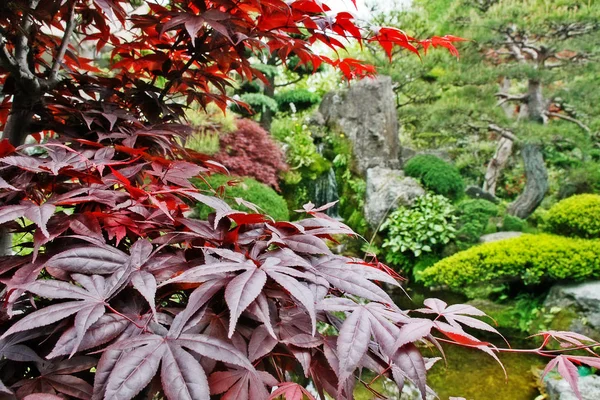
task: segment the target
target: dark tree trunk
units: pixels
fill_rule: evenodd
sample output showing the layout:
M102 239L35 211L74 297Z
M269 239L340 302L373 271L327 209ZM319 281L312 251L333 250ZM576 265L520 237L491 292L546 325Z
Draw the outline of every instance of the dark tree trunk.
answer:
M523 219L527 218L540 204L548 190L548 176L540 145L532 144L525 144L521 151L526 173L526 185L524 190L514 202L509 205L508 210L509 214Z
M7 139L12 145L16 147L24 144L27 137L30 131L32 121L33 123L34 108L37 102L37 96L18 92L14 97L10 113L2 134L2 139ZM0 256L12 255L12 235L4 228L0 228Z
M263 112L262 110L260 121L260 125L266 130L270 132L271 125L273 117L273 113L271 109L264 107ZM265 85L264 91L264 95L274 99L275 95L275 81L274 77L268 76L269 85Z
M14 95L12 107L2 135L2 139L8 139L11 144L16 147L25 143L26 138L30 132L31 123L33 122L34 108L39 101L38 96L24 93L21 90Z

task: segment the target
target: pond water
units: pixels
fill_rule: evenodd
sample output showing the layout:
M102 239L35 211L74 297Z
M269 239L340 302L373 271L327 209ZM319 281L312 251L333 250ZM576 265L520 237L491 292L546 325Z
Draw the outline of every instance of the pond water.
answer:
M533 355L509 353L504 353L499 356L508 374L507 381L501 367L496 361L486 354L478 350L448 345L443 345L447 363L442 360L437 362L428 373L428 383L436 392L441 400L446 400L450 397L463 397L468 400L534 400L539 394L535 372L544 366L544 360L540 357ZM450 293L430 292L420 287L412 287L408 289L411 299L402 293L395 294L394 299L398 305L404 309L412 309L421 307L424 299L430 297L437 297L451 304L466 302L462 296ZM525 338L525 334L516 331L501 331L513 348L531 348L535 345ZM478 337L502 347L506 347L502 339L477 334ZM358 390L355 399L375 399L376 397L367 390ZM423 355L427 357L435 357L440 355L436 350L423 349ZM380 384L378 390L386 391L385 385Z

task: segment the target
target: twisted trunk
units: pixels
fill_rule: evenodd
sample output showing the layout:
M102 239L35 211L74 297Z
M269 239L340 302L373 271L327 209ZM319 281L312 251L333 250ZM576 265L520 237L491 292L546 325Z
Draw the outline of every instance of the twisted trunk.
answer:
M535 209L539 206L548 190L548 176L540 145L534 144L525 144L521 151L526 173L526 185L524 190L514 202L510 204L507 211L511 215L524 219L531 215Z
M508 209L508 213L523 219L528 217L539 206L548 190L549 186L548 181L548 175L543 157L541 145L528 143L524 145L521 152L524 164L526 175L526 185L524 190L514 202L509 205ZM530 79L528 85L527 103L521 108L521 117L524 117L531 121L543 124L546 122L545 112L547 107L547 103L543 96L541 81L534 79Z
M485 177L483 188L484 191L490 193L491 195L495 195L497 183L512 153L514 141L506 137L500 137L495 154L488 164Z

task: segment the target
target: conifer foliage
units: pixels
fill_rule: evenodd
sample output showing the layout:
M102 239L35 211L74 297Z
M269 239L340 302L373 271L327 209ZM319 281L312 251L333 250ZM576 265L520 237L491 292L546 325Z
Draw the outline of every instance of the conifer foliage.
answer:
M494 357L501 350L464 332L463 326L495 332L493 327L476 318L484 314L470 306L451 305L430 298L416 316L397 307L379 284L399 285L386 266L331 254L326 242L336 234L354 234L347 226L326 216L321 209L305 206L306 219L295 222L275 222L263 215L236 211L211 193L199 192L188 180L224 167L182 147L189 129L174 122L188 104L215 102L225 108L230 72L261 79L260 73L252 68L245 50L277 52L282 59L292 54L315 65L322 61L335 65L350 79L373 71L356 60L332 59L313 54L308 46L318 40L338 49L346 35L362 41L362 34L348 13L326 15L327 7L318 1L242 0L172 0L165 6L149 1L144 12L132 14L123 0L15 0L0 8L0 80L4 92L0 154L0 229L16 234L29 233L13 253L0 258L1 297L0 392L6 398L130 399L136 397L178 399L223 399L312 398L312 394L296 382L303 376L312 382L321 398L326 393L337 399L352 399L360 367L372 370L402 386L408 379L426 396L426 369L436 360L424 358L416 344L424 340L437 345L443 341L476 348ZM546 356L574 384L575 362L600 367L597 356L559 356L542 348L531 350ZM111 70L106 74L78 52L78 44L87 40L111 49ZM373 36L388 49L391 43L416 50L420 42L389 28ZM544 332L545 344L554 338L570 349L594 344L583 336ZM208 221L189 219L187 212L194 201L215 209ZM422 43L453 48L454 36ZM293 38L299 29L309 33L305 41ZM23 144L28 134L42 140L36 144Z

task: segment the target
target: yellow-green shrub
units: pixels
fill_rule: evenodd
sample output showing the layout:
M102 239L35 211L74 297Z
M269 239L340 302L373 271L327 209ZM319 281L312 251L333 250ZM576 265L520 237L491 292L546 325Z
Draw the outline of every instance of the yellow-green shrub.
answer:
M265 213L269 215L278 221L282 221L289 220L289 213L285 200L272 188L249 177L236 177L219 174L215 174L205 178L212 188L216 190L220 187L224 187L224 200L234 209L249 212L253 212L251 210L242 205L237 204L234 198L241 198L252 203L257 206ZM196 207L197 218L205 220L213 210L205 205L198 203ZM205 190L209 189L205 182L199 179L193 179L193 184L200 189ZM237 185L231 186L227 185L232 181L238 181Z
M545 281L576 280L600 277L600 240L577 239L545 234L525 235L516 238L483 244L455 254L436 263L422 272L420 278L426 285L445 285L455 290L487 284L506 283L521 281L525 284L538 284Z
M600 238L600 195L588 194L583 194L570 197L561 201L553 206L548 212L546 216L545 225L546 230L553 233L568 236L573 236L585 238Z

